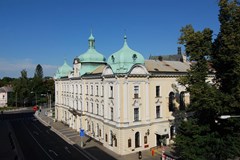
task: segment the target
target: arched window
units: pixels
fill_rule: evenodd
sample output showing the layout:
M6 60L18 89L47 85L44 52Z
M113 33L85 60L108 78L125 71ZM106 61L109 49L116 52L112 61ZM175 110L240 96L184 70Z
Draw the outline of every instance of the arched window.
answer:
M180 95L180 110L185 110L185 97L184 92L181 92Z
M141 133L137 132L135 134L135 148L141 147L140 146L140 134Z
M174 111L175 106L174 105L174 100L175 96L174 92L170 92L169 95L169 111Z
M110 131L110 146L113 146L113 133L114 132Z

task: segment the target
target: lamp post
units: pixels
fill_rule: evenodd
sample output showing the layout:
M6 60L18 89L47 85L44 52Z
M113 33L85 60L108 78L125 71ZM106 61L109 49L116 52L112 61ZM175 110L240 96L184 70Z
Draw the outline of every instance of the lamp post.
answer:
M51 91L49 89L47 93L48 99L49 106L48 104L49 107L50 115L51 116L52 116L51 103Z
M36 102L35 102L37 106L37 95L36 92L32 92L34 91L30 92L35 94L35 100Z

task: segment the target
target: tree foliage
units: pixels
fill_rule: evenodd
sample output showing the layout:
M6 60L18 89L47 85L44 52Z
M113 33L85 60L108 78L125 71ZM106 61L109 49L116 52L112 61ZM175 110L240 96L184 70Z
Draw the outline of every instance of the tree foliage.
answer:
M12 104L19 107L24 106L32 106L36 104L36 103L40 104L47 103L47 96L46 96L49 91L51 91L52 95L52 99L54 102L54 80L51 78L47 77L43 77L43 71L41 66L40 64L36 66L35 73L33 78L28 78L27 72L25 69L21 71L21 76L18 78L13 80L12 85L13 83L13 91L14 89Z
M220 27L220 31L215 40L212 41L212 31L207 28L202 31L195 31L191 25L188 25L181 30L181 36L179 39L179 43L184 45L187 53L192 63L191 68L186 77L180 79L180 83L186 86L190 94L190 104L188 110L194 113L192 117L187 117L188 120L181 123L175 142L176 150L182 157L184 159L193 160L210 159L223 160L240 156L240 123L239 119L234 118L226 120L222 120L218 119L218 116L228 114L233 115L235 114L240 115L240 80L237 78L240 77L240 7L237 1L220 0L219 3L220 11L219 15ZM214 70L215 78L210 84L209 82L208 75L211 67Z

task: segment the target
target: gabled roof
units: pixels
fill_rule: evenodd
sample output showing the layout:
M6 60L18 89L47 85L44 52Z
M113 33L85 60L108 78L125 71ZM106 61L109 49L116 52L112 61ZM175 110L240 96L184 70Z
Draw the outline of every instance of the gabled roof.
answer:
M145 60L145 66L149 72L187 72L188 69L190 69L190 65L188 63L184 63L179 61L167 61L151 60Z
M13 92L13 88L10 86L4 86L0 88L0 93L11 92Z

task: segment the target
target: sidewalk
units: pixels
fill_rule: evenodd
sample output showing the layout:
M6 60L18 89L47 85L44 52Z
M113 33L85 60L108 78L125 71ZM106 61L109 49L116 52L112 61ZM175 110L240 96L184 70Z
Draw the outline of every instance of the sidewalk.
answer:
M71 144L81 148L93 159L97 160L99 159L116 160L133 160L138 159L138 154L134 153L122 156L117 154L101 145L99 142L94 140L87 136L82 137L82 141L85 143L84 147L81 147L81 139L79 133L66 125L60 122L54 122L53 118L49 117L44 114L45 112L43 108L41 112L36 111L38 112L35 113L35 117L42 123L47 126L51 126L52 131L53 131L66 141ZM149 148L149 150L142 151L142 160L160 160L161 154L161 149L159 148L160 149L155 149L154 156L152 156L152 153Z

